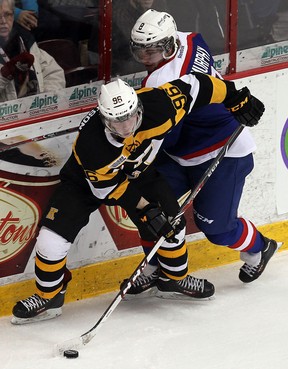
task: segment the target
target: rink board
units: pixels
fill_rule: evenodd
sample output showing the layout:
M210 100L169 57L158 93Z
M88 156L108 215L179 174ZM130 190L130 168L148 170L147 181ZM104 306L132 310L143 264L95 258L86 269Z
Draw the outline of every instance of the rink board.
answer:
M239 215L249 219L267 235L281 241L287 242L288 196L288 111L287 100L288 70L284 69L247 77L235 81L238 88L248 85L253 94L265 103L265 113L258 126L251 129L257 145L255 156L255 168L247 179L239 210ZM47 169L1 162L0 211L0 219L12 219L11 208L17 208L17 217L28 232L20 241L12 237L7 224L0 229L0 289L1 315L11 314L11 307L16 301L34 292L34 244L37 231L35 225L41 216L41 212L49 196L57 185L59 170L69 155L75 134L67 134L56 138L47 139L32 147L36 154L41 150L45 150L57 159L54 166ZM130 274L142 257L137 232L123 210L115 208L104 208L92 214L89 224L80 232L70 250L68 260L68 266L73 272L74 277L67 296L67 301L85 298L117 289L122 279ZM192 271L224 264L238 260L238 253L224 248L211 245L190 224L188 231L190 270ZM0 140L7 140L6 144L20 137L32 137L47 133L47 128L51 132L76 126L85 115L84 113L77 116L64 117L48 122L4 130L0 130Z

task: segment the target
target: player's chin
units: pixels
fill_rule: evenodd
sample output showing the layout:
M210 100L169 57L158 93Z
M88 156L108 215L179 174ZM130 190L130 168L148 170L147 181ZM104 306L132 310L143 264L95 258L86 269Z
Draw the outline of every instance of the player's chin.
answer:
M129 132L131 133L124 134L123 133L122 138L127 138L133 136L133 133Z
M156 69L157 65L155 64L148 64L150 65L146 64L145 63L145 67L148 72L152 72Z
M117 135L122 138L127 138L131 136L133 136L133 132L129 131L130 132L120 132L122 133L118 132Z

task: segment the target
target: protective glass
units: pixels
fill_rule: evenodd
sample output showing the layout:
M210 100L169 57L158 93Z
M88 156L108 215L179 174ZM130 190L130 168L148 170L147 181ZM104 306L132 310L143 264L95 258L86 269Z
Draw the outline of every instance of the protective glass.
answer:
M117 136L122 138L126 138L134 134L136 130L141 126L142 120L143 108L140 102L137 107L131 112L120 117L114 118L108 118L101 115L102 120L104 124L111 133Z
M141 47L134 45L131 44L131 52L135 60L140 63L147 64L145 63L153 64L161 62L163 59L163 52L164 52L162 47Z

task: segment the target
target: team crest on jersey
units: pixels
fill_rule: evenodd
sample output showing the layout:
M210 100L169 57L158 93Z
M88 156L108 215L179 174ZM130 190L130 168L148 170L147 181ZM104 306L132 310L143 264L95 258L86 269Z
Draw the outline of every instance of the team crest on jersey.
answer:
M136 149L140 146L140 142L138 141L133 141L133 143L128 145L126 145L126 148L129 153L135 152Z

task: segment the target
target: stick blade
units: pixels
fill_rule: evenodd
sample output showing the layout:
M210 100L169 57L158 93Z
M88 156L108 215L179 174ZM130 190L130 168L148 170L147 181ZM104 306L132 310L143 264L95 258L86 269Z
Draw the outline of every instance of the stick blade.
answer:
M94 330L86 333L81 336L70 339L62 342L55 345L53 350L54 356L63 356L64 352L64 351L69 350L77 350L77 351L84 347L86 344L90 342L95 335L96 333L96 329L94 332Z
M53 352L54 356L63 356L65 350L78 350L84 347L84 344L82 337L76 337L72 339L70 339L54 345Z

